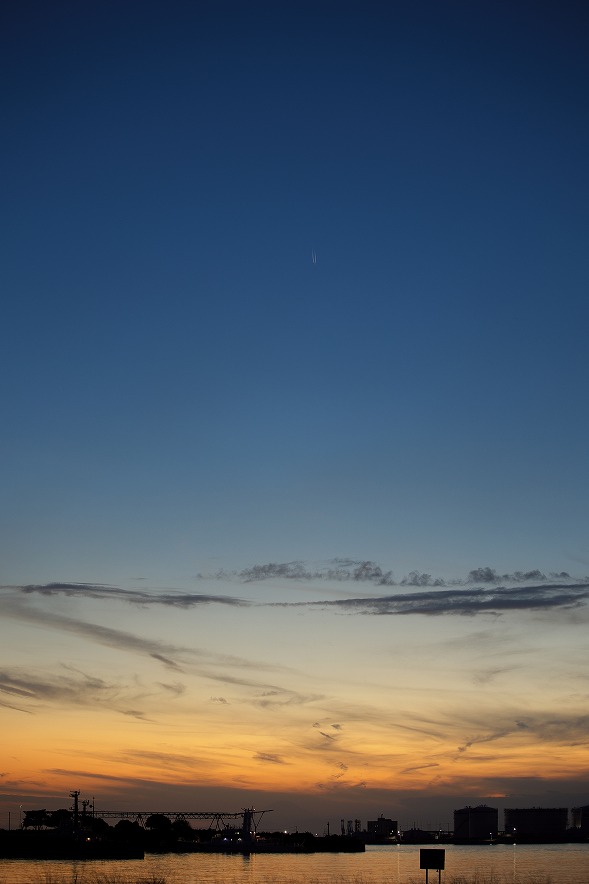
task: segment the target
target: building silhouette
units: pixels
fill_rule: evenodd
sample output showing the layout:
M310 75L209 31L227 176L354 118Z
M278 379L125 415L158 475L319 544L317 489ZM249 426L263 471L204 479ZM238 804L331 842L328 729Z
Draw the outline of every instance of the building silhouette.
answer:
M483 805L479 805L475 807L468 806L454 811L454 839L459 840L489 840L497 837L498 831L498 809Z
M572 827L578 830L582 835L589 836L589 805L573 808L571 811L572 821Z
M546 808L534 807L532 808L504 808L504 821L505 833L515 839L538 838L563 838L566 833L568 821L568 808Z
M395 838L397 836L398 826L398 821L386 818L382 815L376 820L371 820L367 821L367 834L369 838L374 840Z

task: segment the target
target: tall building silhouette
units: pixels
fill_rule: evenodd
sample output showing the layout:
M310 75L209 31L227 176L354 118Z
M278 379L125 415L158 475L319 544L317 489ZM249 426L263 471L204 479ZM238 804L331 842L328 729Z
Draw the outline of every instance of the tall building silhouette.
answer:
M475 807L468 806L454 811L454 838L462 840L484 840L496 838L498 833L498 809L483 805L479 805Z

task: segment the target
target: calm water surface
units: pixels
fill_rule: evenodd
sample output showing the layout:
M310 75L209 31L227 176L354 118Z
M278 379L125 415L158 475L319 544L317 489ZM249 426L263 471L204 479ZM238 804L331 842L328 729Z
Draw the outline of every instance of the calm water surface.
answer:
M168 884L418 884L425 881L425 872L419 869L419 846L368 846L365 854L255 855L250 856L209 854L174 855L146 855L145 860L86 862L0 860L0 884L133 884L150 884L160 878ZM582 845L446 846L446 868L441 877L444 884L526 884L589 884L589 844ZM438 884L438 872L429 871L429 884Z

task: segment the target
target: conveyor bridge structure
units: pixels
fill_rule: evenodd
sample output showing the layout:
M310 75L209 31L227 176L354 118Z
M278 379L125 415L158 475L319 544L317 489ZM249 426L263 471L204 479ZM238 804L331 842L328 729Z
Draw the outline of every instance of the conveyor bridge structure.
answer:
M229 821L240 819L242 835L246 837L254 837L261 820L264 814L271 811L267 810L257 811L253 808L247 808L237 812L201 811L139 811L117 810L101 810L93 807L92 812L93 816L105 819L128 819L144 825L146 820L152 816L164 816L174 820L194 820L209 821L209 827L221 831L232 827Z

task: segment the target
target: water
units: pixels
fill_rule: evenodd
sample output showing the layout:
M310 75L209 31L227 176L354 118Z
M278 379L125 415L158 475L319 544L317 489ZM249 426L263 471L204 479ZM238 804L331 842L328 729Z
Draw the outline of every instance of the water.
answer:
M145 860L105 861L40 861L0 860L0 884L139 884L153 884L164 879L166 884L424 884L426 872L419 869L419 846L368 846L364 854L259 854L250 856L213 854L161 855L147 854ZM589 884L589 844L567 844L563 845L543 845L445 846L445 870L441 875L442 884ZM438 884L438 872L429 871L429 884Z

